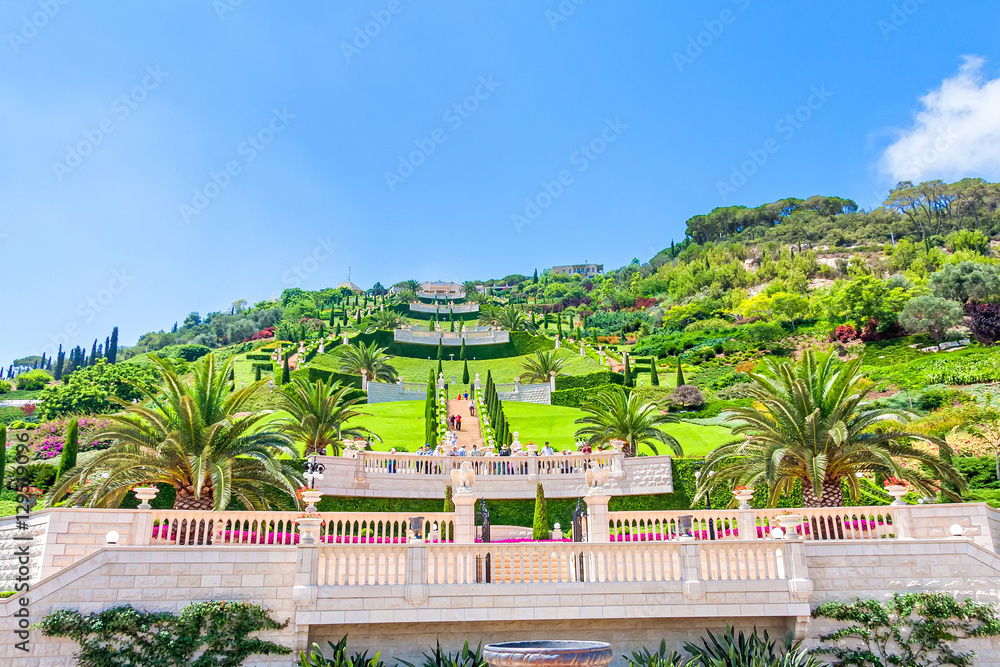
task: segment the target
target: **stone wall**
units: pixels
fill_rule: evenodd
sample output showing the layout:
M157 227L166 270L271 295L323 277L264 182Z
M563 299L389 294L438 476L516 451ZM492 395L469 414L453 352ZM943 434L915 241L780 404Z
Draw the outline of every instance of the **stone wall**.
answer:
M551 405L551 386L547 383L541 383L539 384L524 384L520 386L518 391L498 391L498 396L502 402L505 401Z
M423 389L419 390L413 390L401 384L393 383L369 382L367 388L367 400L368 404L390 402L413 401L424 401L426 398L426 383Z

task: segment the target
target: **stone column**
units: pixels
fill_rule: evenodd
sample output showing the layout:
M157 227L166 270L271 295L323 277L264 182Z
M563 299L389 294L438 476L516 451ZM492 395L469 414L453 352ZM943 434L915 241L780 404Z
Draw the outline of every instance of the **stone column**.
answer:
M738 510L737 515L737 521L738 535L740 540L754 540L758 539L756 517L756 511L752 509L748 510Z
M481 387L481 383L480 376L479 372L476 372L475 377L474 384L475 386L475 390L479 391Z
M790 592L793 598L801 602L808 602L813 592L813 583L809 577L808 568L804 554L804 546L802 541L782 542L780 548L784 552L785 568L785 574L788 579Z
M896 539L913 539L912 522L912 517L913 513L911 508L908 504L906 507L897 507L892 509L893 529Z
M293 599L296 607L314 607L317 599L318 589L318 561L320 542L320 527L323 519L315 518L301 518L295 521L299 528L299 541L296 551L296 568L295 583L293 589Z
M427 558L426 543L422 540L413 539L407 543L405 562L405 578L404 599L412 606L419 606L424 604L428 599L427 570Z
M609 524L609 513L608 506L610 498L605 489L600 487L592 487L584 499L587 505L588 513L588 542L597 542L606 543L610 541Z
M556 371L550 371L549 375L549 379L550 391L556 391Z
M701 572L701 545L689 536L686 540L682 536L680 547L680 557L683 581L682 587L684 598L692 602L702 599L704 595L704 589L700 578Z
M367 392L368 388L368 373L367 369L361 369L362 383L362 390Z
M476 535L475 516L475 505L477 498L471 490L467 492L459 491L453 495L453 501L455 505L455 533L454 540L456 544L474 544Z
M152 538L153 519L152 512L147 503L147 507L136 511L133 517L132 533L130 542L135 545L142 546L150 545Z

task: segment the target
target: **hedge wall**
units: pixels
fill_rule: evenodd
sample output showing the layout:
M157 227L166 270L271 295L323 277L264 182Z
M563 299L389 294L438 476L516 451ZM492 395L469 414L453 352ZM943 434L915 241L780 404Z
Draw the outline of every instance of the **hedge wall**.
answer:
M551 394L551 405L571 407L579 408L584 401L588 400L601 391L618 385L606 384L592 387L583 387L571 389L557 390Z
M557 377L556 382L556 391L583 388L600 387L609 384L624 385L624 375L621 373L616 373L609 370L603 370L587 374L579 375L569 375Z
M533 353L537 350L554 349L554 341L543 336L534 336L525 332L510 332L510 343L486 345L467 345L466 354L469 359L486 360L505 358ZM393 332L386 330L378 330L373 332L358 334L352 341L368 345L374 342L379 346L387 348L387 353L394 356L419 359L436 358L437 342L426 345L415 343L393 341ZM462 346L445 346L446 351L455 352L456 358Z
M362 385L362 379L360 375L353 375L345 374L326 369L311 366L307 369L301 369L291 372L290 377L292 380L296 377L307 377L310 382L314 382L318 379L322 379L327 382L339 382L345 386L351 386L360 390Z

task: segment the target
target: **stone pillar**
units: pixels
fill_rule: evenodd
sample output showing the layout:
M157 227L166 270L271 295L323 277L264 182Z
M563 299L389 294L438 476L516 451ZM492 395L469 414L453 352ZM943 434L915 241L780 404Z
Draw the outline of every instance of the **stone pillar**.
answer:
M588 517L588 542L597 542L606 543L610 541L609 524L609 513L608 506L610 497L602 487L592 487L584 498L587 505Z
M686 540L682 537L683 542L680 546L680 557L683 581L682 588L685 599L693 602L704 598L704 590L701 578L701 545L691 537Z
M913 539L912 520L913 513L911 508L908 504L906 507L897 507L892 509L893 529L896 539Z
M368 372L366 368L361 370L362 381L362 385L361 389L364 391L368 391L368 382L369 384L368 376Z
M481 387L481 383L480 376L479 372L476 372L474 382L475 390L479 391Z
M345 331L343 334L343 337L342 344L347 345L349 344L348 339L348 335Z
M424 604L428 599L427 572L427 558L426 543L422 540L413 539L407 543L405 562L405 579L404 598L406 602L412 606L419 606Z
M580 355L581 357L585 356L585 345L583 340L581 338L580 343Z
M556 391L556 371L550 371L549 375L549 379L550 391Z
M519 394L520 392L520 379L517 377L515 377L514 382L514 394ZM518 400L516 395L514 399L514 400Z
M318 595L318 561L320 542L320 527L323 519L315 518L299 518L296 522L299 528L299 542L296 549L296 568L295 583L293 589L293 600L296 607L314 608Z
M784 552L785 568L785 574L789 582L789 590L793 598L803 602L808 602L813 592L813 585L808 572L808 568L804 554L804 544L798 540L781 543L780 549Z
M740 540L758 540L756 518L756 510L738 510L737 515L737 520L738 536Z
M560 338L557 334L555 337L555 348L556 350L560 349Z
M140 546L150 545L152 538L153 521L152 512L147 503L147 507L137 511L133 516L133 524L130 542L135 545Z
M455 505L455 528L454 543L459 544L474 544L476 535L475 516L475 505L477 498L471 491L466 492L458 491L453 496L453 501Z

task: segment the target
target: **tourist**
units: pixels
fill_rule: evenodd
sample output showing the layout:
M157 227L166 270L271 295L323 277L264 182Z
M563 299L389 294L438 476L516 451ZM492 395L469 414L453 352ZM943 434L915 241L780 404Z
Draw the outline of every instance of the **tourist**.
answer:
M463 457L467 455L467 452L464 446L461 443L456 451L455 455Z
M455 428L455 416L454 414L450 414L448 418L449 429L451 430Z
M397 463L395 459L390 458L388 462L388 473L396 473L396 467ZM396 449L391 447L390 454L396 454Z
M473 443L472 450L469 456L476 457L482 457L484 453L480 450L479 450L477 445Z
M455 425L456 431L460 431L461 429L461 423L462 419L460 414L459 414L455 416Z
M554 455L554 451L549 442L546 441L542 450L542 455L546 456L550 456Z
M475 416L475 403L473 400L469 400L468 405L470 416Z

